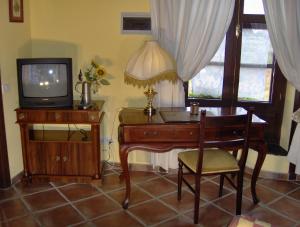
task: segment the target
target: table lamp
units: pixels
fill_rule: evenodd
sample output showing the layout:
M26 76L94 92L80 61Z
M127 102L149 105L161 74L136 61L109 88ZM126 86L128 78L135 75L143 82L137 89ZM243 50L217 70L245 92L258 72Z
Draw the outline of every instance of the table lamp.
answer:
M124 76L125 83L135 85L139 87L148 87L144 93L146 96L148 101L147 105L144 109L144 113L151 116L156 112L153 106L153 100L157 92L153 89L153 85L163 80L168 80L174 82L178 79L174 60L170 56L164 49L160 47L157 41L146 41L142 47L130 58L127 64Z

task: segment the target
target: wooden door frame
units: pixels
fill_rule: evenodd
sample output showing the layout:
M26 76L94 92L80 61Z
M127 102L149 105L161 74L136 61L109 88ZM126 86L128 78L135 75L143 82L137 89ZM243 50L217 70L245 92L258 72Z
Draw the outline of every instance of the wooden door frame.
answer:
M1 71L0 74L0 136L1 134L0 141L0 188L5 188L10 186L11 185L11 181L9 168L8 155L6 137L5 125L4 116L3 101L2 96L2 92L1 75Z

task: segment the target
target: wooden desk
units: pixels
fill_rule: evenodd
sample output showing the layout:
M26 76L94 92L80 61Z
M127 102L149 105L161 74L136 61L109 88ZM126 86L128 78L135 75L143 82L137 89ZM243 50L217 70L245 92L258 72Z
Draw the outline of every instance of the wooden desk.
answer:
M126 108L121 111L119 115L120 124L119 127L119 152L122 169L122 177L125 178L126 186L126 191L125 198L123 202L123 208L127 209L129 204L131 187L130 182L130 177L128 167L128 155L131 150L142 150L161 153L162 152L166 152L176 148L198 148L199 130L198 123L200 115L190 115L189 108L162 108L158 110L156 115L149 117L143 114L143 110L135 108ZM262 165L266 155L266 146L264 140L264 130L267 123L254 115L252 121L253 123L250 132L250 147L258 152L258 156L251 180L251 190L254 204L259 202L257 197L255 188L257 179ZM214 107L212 108L205 108L208 116L212 115L216 116L225 115L235 115L247 112L242 108Z

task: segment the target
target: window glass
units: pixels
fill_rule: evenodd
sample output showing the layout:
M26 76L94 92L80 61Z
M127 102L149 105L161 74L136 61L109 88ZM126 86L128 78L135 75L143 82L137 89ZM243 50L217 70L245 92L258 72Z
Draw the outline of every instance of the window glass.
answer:
M198 73L193 79L189 81L188 94L188 98L196 98L217 99L221 99L222 93L223 82L224 72L224 68L225 46L225 38L224 38L219 48L209 64Z
M241 57L238 96L238 100L251 101L269 101L270 97L271 81L272 74L273 56L273 50L269 38L268 31L264 29L247 28L243 29Z
M263 4L262 0L244 0L244 8L243 13L246 14L260 14L264 15L264 11Z

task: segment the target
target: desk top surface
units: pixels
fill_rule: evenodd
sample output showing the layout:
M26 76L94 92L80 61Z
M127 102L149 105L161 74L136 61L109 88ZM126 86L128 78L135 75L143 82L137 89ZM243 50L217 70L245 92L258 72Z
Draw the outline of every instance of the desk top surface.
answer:
M190 107L174 107L172 108L161 108L157 109L157 113L150 117L144 114L142 108L126 108L122 109L119 115L119 119L121 124L129 125L144 124L157 124L178 123L191 123L200 121L200 111L204 109L207 111L207 116L225 116L245 114L246 110L241 107L199 107L199 115L190 115ZM255 115L252 116L252 122L258 124L266 124L266 122Z

